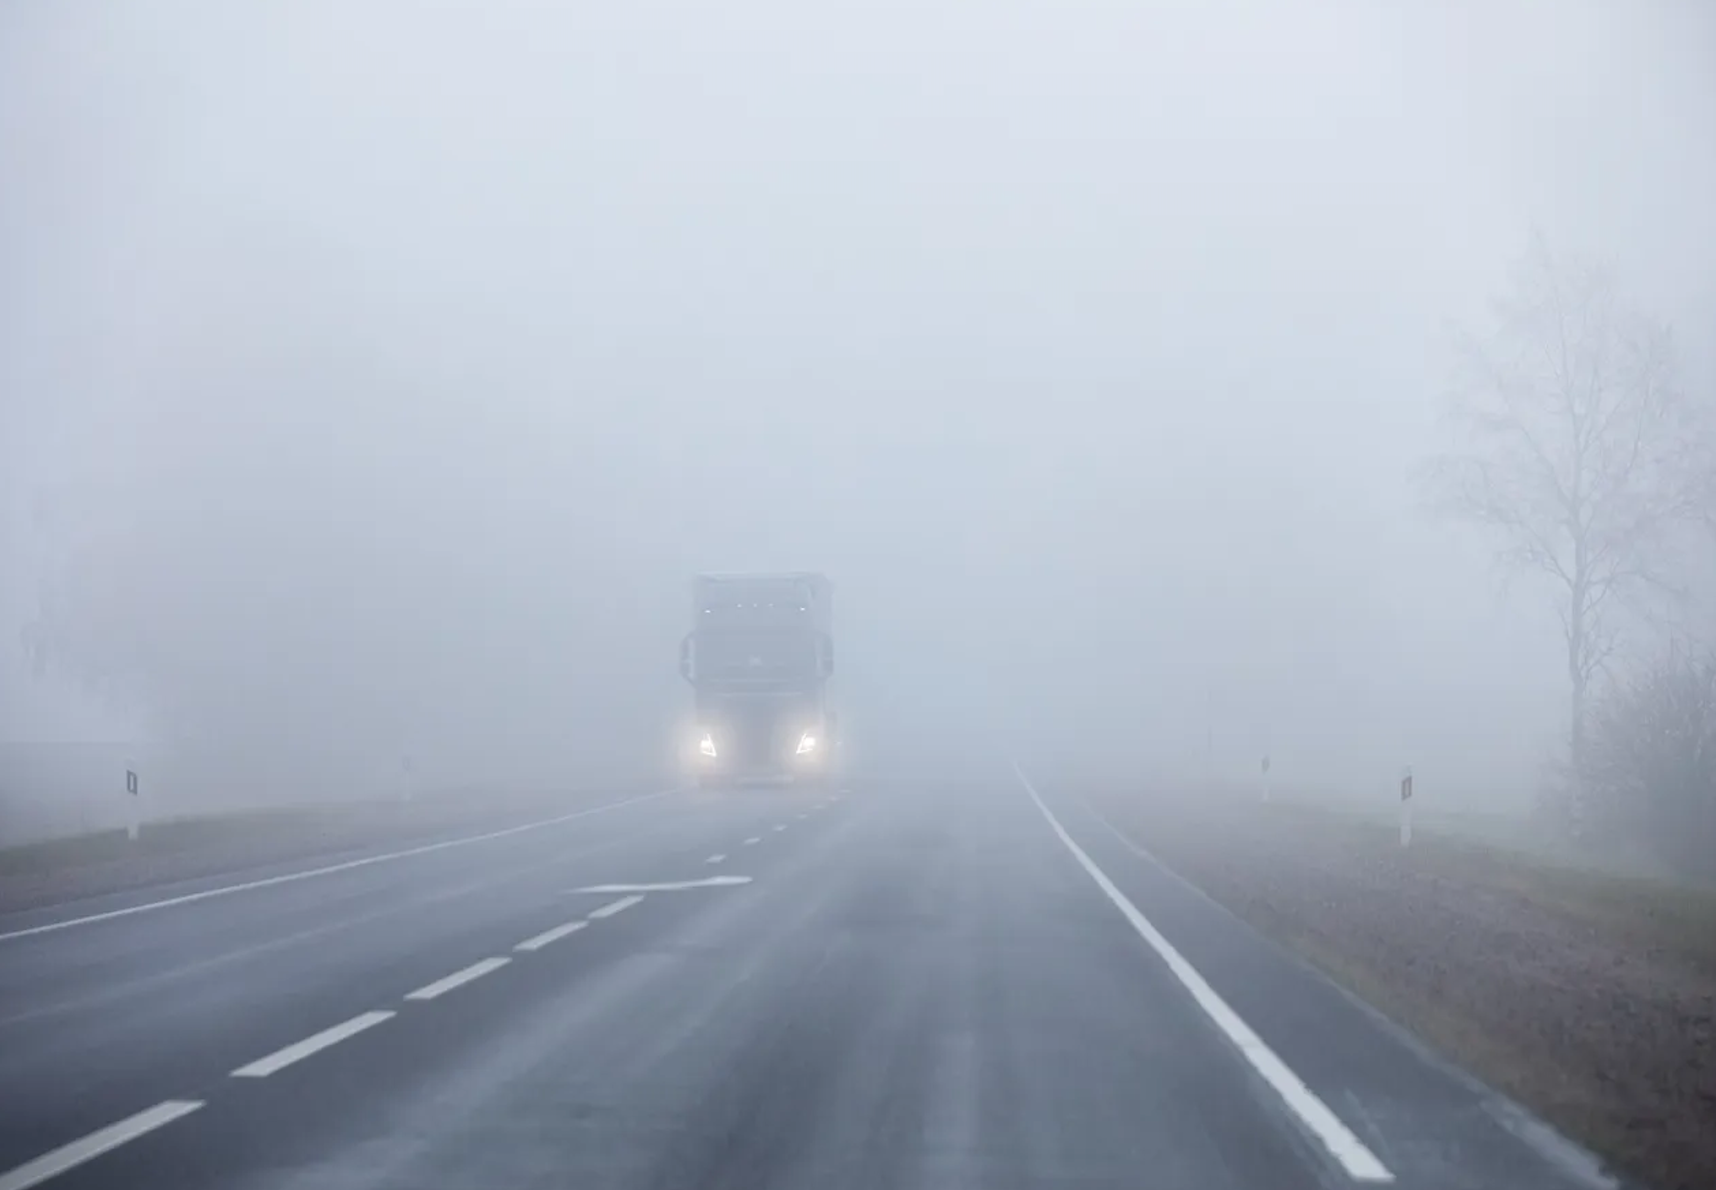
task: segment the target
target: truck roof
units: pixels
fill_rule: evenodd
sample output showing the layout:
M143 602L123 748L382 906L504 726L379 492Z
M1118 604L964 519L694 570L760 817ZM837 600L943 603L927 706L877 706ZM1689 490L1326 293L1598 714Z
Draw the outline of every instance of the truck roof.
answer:
M786 601L780 609L808 615L790 617L798 622L791 627L810 627L825 633L831 629L832 583L819 572L796 571L792 572L731 572L698 574L692 584L693 605L692 616L702 625L705 617L721 609L731 627L745 624L747 617L759 627L767 623L770 612L785 595ZM755 611L739 611L748 604ZM789 625L774 621L776 628Z

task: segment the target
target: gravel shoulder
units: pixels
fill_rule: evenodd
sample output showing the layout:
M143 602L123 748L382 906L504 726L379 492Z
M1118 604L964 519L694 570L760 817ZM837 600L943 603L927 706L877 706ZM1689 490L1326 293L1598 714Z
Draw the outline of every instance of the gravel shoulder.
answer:
M1109 789L1089 801L1138 844L1266 934L1287 945L1445 1054L1602 1156L1631 1181L1663 1190L1705 1190L1716 1185L1716 893L1659 882L1570 869L1484 843L1420 829L1406 851L1389 824L1299 806L1208 803L1189 813L1182 802Z
M340 857L376 847L404 846L536 820L624 799L647 790L641 789L592 789L498 799L489 793L453 794L412 800L302 806L193 817L146 824L135 841L119 829L0 849L0 915L213 877L236 876L277 865L299 862L337 862Z

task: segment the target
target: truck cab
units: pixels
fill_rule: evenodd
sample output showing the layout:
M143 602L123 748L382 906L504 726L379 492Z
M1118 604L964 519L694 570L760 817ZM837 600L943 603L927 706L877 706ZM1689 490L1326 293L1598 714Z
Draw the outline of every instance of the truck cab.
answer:
M700 785L803 784L827 776L833 751L832 728L837 720L828 707L828 682L833 672L830 583L821 574L803 573L698 576L693 589L693 627L681 643L680 671L693 688L695 764Z

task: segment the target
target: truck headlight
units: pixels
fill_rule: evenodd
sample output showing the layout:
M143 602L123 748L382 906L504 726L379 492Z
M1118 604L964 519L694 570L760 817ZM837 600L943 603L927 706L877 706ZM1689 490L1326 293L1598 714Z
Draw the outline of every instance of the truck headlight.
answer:
M796 750L797 755L804 755L812 752L818 747L818 741L815 735L807 731L802 734Z
M702 756L709 758L717 758L717 750L711 734L706 732L702 736L699 745L699 751Z

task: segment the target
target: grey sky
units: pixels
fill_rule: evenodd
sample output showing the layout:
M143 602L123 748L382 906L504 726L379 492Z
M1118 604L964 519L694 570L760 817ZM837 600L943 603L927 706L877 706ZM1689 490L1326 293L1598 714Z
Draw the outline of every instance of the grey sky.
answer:
M228 734L470 739L472 750L643 744L684 698L671 665L690 571L816 566L836 579L849 696L927 721L1002 723L1037 744L1171 767L1200 762L1212 714L1226 766L1266 748L1316 780L1385 781L1407 759L1465 787L1527 783L1561 712L1553 622L1522 589L1503 602L1476 537L1420 517L1406 476L1432 442L1444 320L1477 317L1535 226L1565 247L1614 257L1638 299L1679 324L1691 383L1716 377L1716 19L1695 3L1061 3L628 4L32 1L0 11L0 427L8 472L10 616L26 616L44 551L90 533L116 616L168 690ZM34 529L27 508L46 486L61 519Z

